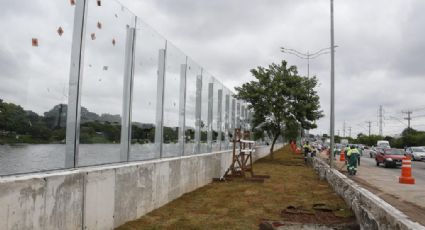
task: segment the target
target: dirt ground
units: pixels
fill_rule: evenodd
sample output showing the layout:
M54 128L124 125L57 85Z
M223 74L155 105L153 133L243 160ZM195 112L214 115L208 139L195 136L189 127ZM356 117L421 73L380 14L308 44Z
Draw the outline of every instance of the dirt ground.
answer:
M254 164L255 174L266 174L272 176L263 183L248 182L241 180L236 180L225 182L215 182L186 194L170 203L149 213L137 220L129 222L116 229L121 230L148 229L258 229L261 221L286 221L306 223L334 224L355 222L354 215L341 198L335 194L326 181L320 181L312 169L304 165L302 156L291 153L288 146L275 152L273 160L266 158L261 159Z

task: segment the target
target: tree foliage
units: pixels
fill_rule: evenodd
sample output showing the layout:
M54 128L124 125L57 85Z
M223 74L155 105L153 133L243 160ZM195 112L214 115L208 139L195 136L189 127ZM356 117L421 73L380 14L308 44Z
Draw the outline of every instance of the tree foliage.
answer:
M303 77L299 75L296 66L288 66L286 61L283 61L279 64L272 63L268 68L260 67L251 70L252 75L256 78L256 80L245 83L240 87L235 87L238 93L237 98L245 100L250 104L249 108L254 108L253 123L254 128L260 125L261 129L255 129L264 131L268 133L273 139L271 150L271 155L273 150L274 144L278 137L283 134L287 138L295 138L298 134L298 130L301 128L309 130L317 127L315 121L323 116L322 112L320 109L319 97L315 89L318 82L316 77Z

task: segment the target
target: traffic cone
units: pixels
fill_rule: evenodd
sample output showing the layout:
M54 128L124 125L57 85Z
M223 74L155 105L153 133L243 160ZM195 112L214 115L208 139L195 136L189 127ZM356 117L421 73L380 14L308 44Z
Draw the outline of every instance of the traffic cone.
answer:
M399 183L408 184L415 184L415 180L412 176L411 171L411 159L408 157L404 157L402 161L402 166L401 175L399 178Z
M340 161L345 161L345 154L343 149L340 153Z

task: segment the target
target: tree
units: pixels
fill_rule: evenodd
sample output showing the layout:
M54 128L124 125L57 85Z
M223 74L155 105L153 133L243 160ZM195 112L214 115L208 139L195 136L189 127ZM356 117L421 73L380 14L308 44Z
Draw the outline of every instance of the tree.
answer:
M298 133L301 128L309 130L317 127L315 121L324 116L320 108L319 98L315 90L318 80L314 77L303 77L298 75L296 66L292 66L288 67L286 61L282 61L281 64L271 64L268 68L260 67L251 70L252 75L257 79L244 84L240 87L235 87L238 94L236 98L246 100L249 104L249 108L254 109L253 122L253 126L258 128L253 131L266 131L269 136L273 139L270 151L271 156L273 159L273 153L274 145L279 136L283 134L286 137L294 138Z

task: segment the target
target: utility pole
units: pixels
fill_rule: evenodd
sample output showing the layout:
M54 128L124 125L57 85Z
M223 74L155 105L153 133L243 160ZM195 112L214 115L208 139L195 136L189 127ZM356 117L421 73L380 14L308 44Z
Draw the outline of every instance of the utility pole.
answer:
M340 130L337 130L337 135L340 136Z
M379 110L379 135L382 136L383 134L382 124L383 122L383 109L382 105L380 105Z
M330 23L330 28L331 54L331 98L330 125L330 137L331 135L330 142L330 150L333 151L334 147L334 134L335 112L334 95L335 93L334 88L335 82L334 77L335 79L334 72L334 53L335 49L334 40L334 19L333 10L334 12L333 4L333 0L330 0L330 12L331 16ZM331 169L333 166L333 154L329 154L330 156L330 162L329 164Z
M371 134L371 125L372 121L365 121L368 123L369 137Z
M408 110L407 111L403 111L401 112L407 114L407 117L405 118L404 119L408 121L408 128L410 128L410 122L412 118L411 117L412 111Z
M349 137L351 137L351 127L348 127L349 133Z
M343 137L346 137L346 123L344 120L343 127Z

